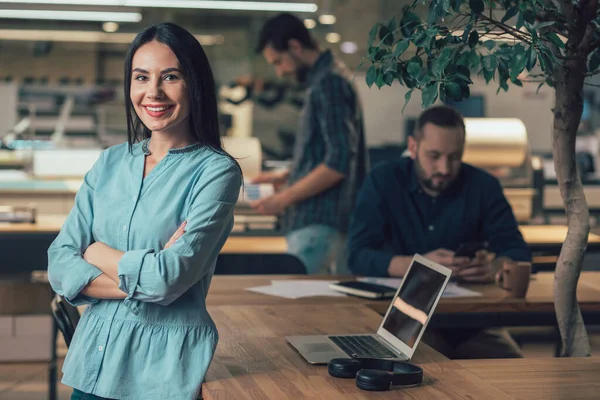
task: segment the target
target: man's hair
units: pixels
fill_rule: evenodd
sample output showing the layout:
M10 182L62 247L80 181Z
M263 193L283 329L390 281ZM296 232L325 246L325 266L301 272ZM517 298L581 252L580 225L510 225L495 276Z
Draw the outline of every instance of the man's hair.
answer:
M274 49L280 52L289 50L289 41L293 39L297 40L304 48L311 49L316 49L316 44L314 40L311 36L308 30L300 19L288 13L283 13L271 18L265 23L260 32L256 52L260 53L269 45Z
M418 119L414 135L417 141L422 138L422 132L423 128L427 123L431 123L437 126L448 128L460 128L465 133L465 124L462 115L456 110L447 106L436 106L428 109L422 113Z

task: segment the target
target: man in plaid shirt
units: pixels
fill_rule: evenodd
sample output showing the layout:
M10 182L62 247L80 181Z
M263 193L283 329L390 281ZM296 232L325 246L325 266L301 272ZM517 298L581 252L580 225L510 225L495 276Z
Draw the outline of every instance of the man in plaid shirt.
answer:
M268 20L261 30L257 49L274 68L279 77L291 77L307 87L296 138L292 165L290 171L265 173L255 179L255 183L271 182L277 185L288 184L273 196L252 203L254 209L265 214L283 214L283 221L289 252L297 256L305 265L308 273L321 273L326 272L347 273L345 239L350 215L353 209L357 193L367 173L368 159L365 143L363 116L358 95L352 84L352 73L327 50L321 51L301 20L289 14L281 14Z

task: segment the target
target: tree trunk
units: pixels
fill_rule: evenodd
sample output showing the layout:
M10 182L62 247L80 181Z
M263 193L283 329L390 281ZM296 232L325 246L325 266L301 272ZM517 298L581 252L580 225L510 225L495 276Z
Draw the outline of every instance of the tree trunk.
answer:
M586 67L584 58L580 58L565 61L563 65L557 65L554 76L554 82L556 93L556 102L554 112L553 143L553 154L559 189L565 206L568 223L568 234L562 247L555 271L554 290L554 301L557 320L562 340L561 357L578 356L590 356L590 345L576 296L576 290L582 266L582 261L586 248L590 228L589 211L575 159L575 140L583 108L583 90Z

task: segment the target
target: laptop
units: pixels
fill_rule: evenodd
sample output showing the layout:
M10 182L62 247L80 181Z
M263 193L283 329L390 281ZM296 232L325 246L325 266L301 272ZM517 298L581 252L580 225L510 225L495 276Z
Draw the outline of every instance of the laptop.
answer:
M376 333L371 334L323 335L286 336L286 340L311 364L327 364L332 358L369 358L390 359L407 361L411 359L415 350L440 299L450 278L452 271L448 268L431 261L420 255L416 254L413 258L407 272L394 296L386 313Z

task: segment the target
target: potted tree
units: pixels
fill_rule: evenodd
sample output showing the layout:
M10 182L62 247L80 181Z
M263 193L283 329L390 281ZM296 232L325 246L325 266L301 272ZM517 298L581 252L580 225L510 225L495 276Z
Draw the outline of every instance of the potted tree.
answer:
M575 159L575 140L583 108L585 78L600 73L600 15L599 0L415 0L403 9L401 15L384 24L379 22L370 31L366 61L371 63L366 75L367 85L380 87L390 85L396 80L409 88L405 98L405 106L409 101L414 90L422 90L422 108L430 107L438 98L459 101L470 96L471 76L482 76L488 84L498 83L498 91L509 91L509 85L522 86L524 82L539 82L538 90L543 85L549 85L555 89L555 105L553 111L553 158L559 187L568 220L568 233L556 265L554 285L554 301L557 320L562 340L561 356L590 356L590 345L576 297L576 291L590 228L589 213Z

